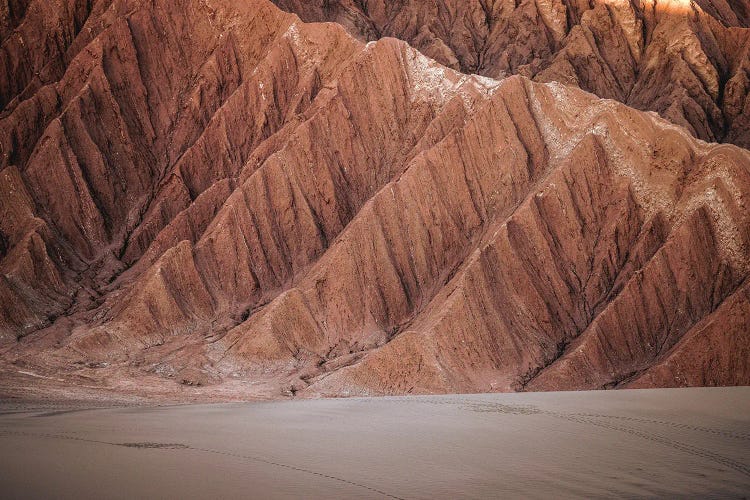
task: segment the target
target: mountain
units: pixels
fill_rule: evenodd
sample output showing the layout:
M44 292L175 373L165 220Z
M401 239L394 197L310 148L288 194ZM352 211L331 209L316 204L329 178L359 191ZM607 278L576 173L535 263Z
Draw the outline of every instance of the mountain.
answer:
M750 146L750 98L750 29L750 2L743 0L403 0L274 0L280 7L298 14L304 21L337 21L360 39L373 40L386 36L400 38L442 64L457 70L498 78L517 73L540 82L556 81L581 88L604 98L615 99L638 109L655 111L668 120L685 128L698 138L708 141L730 142L746 148Z
M7 1L2 10L0 173L0 386L7 395L91 387L122 393L215 398L496 391L747 384L750 377L750 152L730 144L708 144L659 116L561 84L516 75L501 79L463 73L439 64L401 40L387 37L364 44L337 23L306 23L265 0L57 0ZM742 22L715 1L716 26ZM739 37L748 30L727 28Z

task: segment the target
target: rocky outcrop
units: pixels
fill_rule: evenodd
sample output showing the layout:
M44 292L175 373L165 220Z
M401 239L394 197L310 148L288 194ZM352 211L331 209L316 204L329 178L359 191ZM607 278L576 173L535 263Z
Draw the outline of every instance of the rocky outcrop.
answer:
M700 131L672 111L685 80L663 73L699 56L689 40L668 38L672 24L701 29L720 37L743 36L744 13L716 1L688 17L624 6L606 6L608 25L589 9L526 3L510 10L538 9L538 17L521 16L543 30L549 49L531 74L500 79L465 74L441 65L399 39L359 42L338 24L308 24L263 0L240 3L221 0L118 0L68 4L50 14L32 1L7 8L2 25L9 41L42 18L57 28L46 32L56 50L39 50L39 64L58 67L43 78L3 82L0 121L0 354L4 371L42 373L80 384L175 388L211 385L220 393L333 395L566 389L748 383L748 277L750 273L750 154L735 146L702 143L691 135ZM637 97L686 129L658 117L554 81L582 44L598 39L597 57L612 66L626 48L632 62L652 51L661 55L608 81L589 79L621 101ZM374 6L365 11L330 3L327 12L349 27L383 35L372 19L386 19L391 10ZM522 75L537 42L527 36L530 45L482 55ZM716 72L692 65L701 89L743 101L744 83L712 85ZM588 23L622 38L615 41L576 35ZM580 83L594 66L580 63L574 72ZM476 22L499 19L500 2ZM300 14L314 16L317 3L306 3ZM736 103L735 121L747 116Z
M588 2L569 0L527 0L521 1L457 0L385 2L381 0L353 1L274 0L277 5L300 16L304 21L333 21L339 23L360 39L373 40L386 36L401 38L430 57L456 70L498 78L518 73L541 82L556 81L580 87L601 97L615 99L639 109L655 111L703 140L729 142L745 147L749 147L748 52L750 45L750 4L744 0L730 2L702 0L599 0Z

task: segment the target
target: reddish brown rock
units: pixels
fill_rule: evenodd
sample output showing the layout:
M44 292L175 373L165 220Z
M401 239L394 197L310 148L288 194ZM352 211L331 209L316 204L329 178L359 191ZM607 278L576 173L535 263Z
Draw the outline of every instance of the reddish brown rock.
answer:
M351 1L274 0L276 4L308 21L333 21L341 24L360 39L373 40L386 36L401 38L437 61L452 68L497 78L511 74L520 74L538 81L556 81L576 86L602 97L616 99L639 109L656 111L665 118L690 130L693 135L705 140L731 142L744 147L750 146L747 72L750 41L750 4L745 0L731 2L703 0L651 0L636 2L624 0L600 0L589 2L570 0L526 0L519 2L474 0L457 0L386 2L381 0Z
M164 395L209 386L221 395L327 395L536 390L748 383L750 240L750 153L735 146L707 144L691 136L743 138L747 95L744 68L748 48L745 11L720 2L703 3L687 16L676 1L650 10L619 3L584 8L570 3L432 5L425 10L332 2L326 14L370 37L381 37L383 22L428 54L462 70L472 66L529 75L496 80L447 69L397 38L359 42L338 24L307 24L266 1L117 0L87 3L83 11L72 1L52 13L36 2L18 2L2 13L4 40L15 40L42 18L54 26L35 50L34 64L55 69L28 80L11 62L28 50L3 43L6 74L20 73L14 83L3 81L4 108L0 114L0 357L6 381L18 381L21 372L75 384ZM465 28L493 24L469 49L458 42L457 18ZM679 127L649 113L575 89L576 85L662 114ZM315 2L298 7L303 17L320 14ZM525 43L509 41L513 29Z

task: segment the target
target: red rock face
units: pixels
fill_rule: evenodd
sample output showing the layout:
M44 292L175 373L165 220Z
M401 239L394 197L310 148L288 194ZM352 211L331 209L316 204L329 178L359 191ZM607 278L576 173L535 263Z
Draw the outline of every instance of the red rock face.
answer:
M591 0L453 0L388 2L383 0L274 0L277 5L300 16L305 21L337 21L362 40L374 40L387 35L403 39L430 57L453 69L499 78L518 73L541 82L556 81L579 87L604 98L615 99L638 109L654 111L706 141L730 142L748 148L750 144L750 102L748 98L750 59L750 3L746 0Z
M665 89L693 89L673 57L676 53L701 83L697 90L719 93L707 101L688 97L701 108L746 100L745 85L716 74L717 57L738 75L747 50L746 10L714 2L680 14L677 2L651 9L610 4L590 8L530 2L509 10L485 4L477 23L505 23L486 37L481 67L447 38L458 69L528 73L497 80L445 68L399 39L387 38L364 44L337 23L307 24L266 1L186 0L69 2L10 2L2 14L0 149L0 354L5 391L27 382L18 373L37 373L36 379L151 394L179 394L180 384L207 386L203 394L227 397L427 393L737 384L750 383L750 153L740 147L699 142L700 129L659 107L662 101L714 127ZM567 60L581 87L585 70L601 85L629 104L631 96L644 96L642 108L657 110L675 123L553 81ZM604 81L593 59L574 59L575 36L595 42L597 58L614 61L623 48L631 54L632 79ZM379 36L378 21L408 10L371 5L365 17L343 17L348 28ZM532 33L544 32L548 45L542 57L532 35L487 44L508 34L517 16ZM300 14L355 12L347 3L320 12L312 2ZM705 59L707 29L720 49ZM731 133L724 110L717 112L723 135ZM599 39L593 26L624 38ZM688 38L671 39L676 25L690 32ZM739 103L732 124L748 117ZM602 25L601 9L620 30ZM691 52L691 37L699 39L702 52ZM400 33L431 56L425 45Z

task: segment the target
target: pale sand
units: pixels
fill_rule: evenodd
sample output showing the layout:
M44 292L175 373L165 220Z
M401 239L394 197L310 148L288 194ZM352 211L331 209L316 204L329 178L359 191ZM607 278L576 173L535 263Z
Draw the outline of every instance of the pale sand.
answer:
M750 388L724 388L560 393L539 393L293 401L99 409L47 410L13 409L9 404L0 416L0 498L376 498L619 497L745 497L750 495Z

